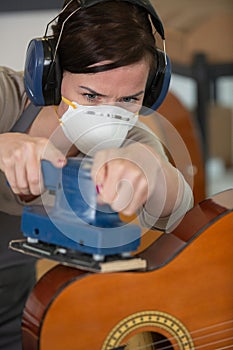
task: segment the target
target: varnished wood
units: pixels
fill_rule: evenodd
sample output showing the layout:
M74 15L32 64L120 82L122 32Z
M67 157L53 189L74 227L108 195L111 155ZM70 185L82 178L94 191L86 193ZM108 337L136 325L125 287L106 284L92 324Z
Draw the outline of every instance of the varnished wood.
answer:
M151 310L157 311L170 315L186 327L196 348L204 348L208 350L213 350L213 344L217 344L218 348L229 347L232 343L233 307L233 283L232 279L233 263L232 259L233 227L233 189L210 200L206 200L192 210L197 216L188 215L184 217L185 224L177 227L174 237L174 245L170 241L170 255L164 260L156 261L153 257L156 253L156 242L161 241L160 237L153 245L153 251L139 253L154 261L149 262L149 272L130 272L98 274L90 273L59 265L54 268L41 278L30 295L24 311L22 331L23 329L24 350L65 350L81 350L92 349L101 350L106 338L118 323L127 317L136 313ZM142 327L132 331L121 343L126 344L128 339L141 332L153 332L169 337L169 330L158 327ZM176 340L170 337L170 341L174 349L182 349L176 345ZM161 248L166 256L166 245L169 240L165 241ZM178 230L186 229L191 227L187 234Z
M36 268L37 276L36 275L38 281L48 270L49 270L58 264L57 262L51 260L45 259L38 259L37 264L37 270Z

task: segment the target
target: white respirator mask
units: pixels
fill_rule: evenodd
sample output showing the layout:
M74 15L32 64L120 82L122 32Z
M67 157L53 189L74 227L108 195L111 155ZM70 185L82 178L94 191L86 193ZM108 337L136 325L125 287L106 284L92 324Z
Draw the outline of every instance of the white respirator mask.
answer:
M83 153L90 156L94 156L97 151L108 148L116 148L120 147L126 138L128 132L135 124L138 119L138 115L121 107L110 105L104 105L88 106L80 105L75 102L71 102L62 96L63 101L70 106L60 119L60 123L63 131L67 138Z

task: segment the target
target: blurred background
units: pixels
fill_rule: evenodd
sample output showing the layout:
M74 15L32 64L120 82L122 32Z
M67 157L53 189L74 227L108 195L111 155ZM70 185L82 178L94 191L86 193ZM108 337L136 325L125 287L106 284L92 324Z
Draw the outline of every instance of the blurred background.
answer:
M170 91L179 101L191 120L192 125L198 137L203 163L205 181L204 185L205 197L228 188L233 188L233 38L233 0L151 0L164 24L166 36L166 48L172 64L172 75ZM27 46L31 38L43 36L47 23L55 16L62 5L63 0L20 0L0 1L0 65L10 67L17 70L22 70L24 66L25 55ZM158 37L158 45L161 45Z

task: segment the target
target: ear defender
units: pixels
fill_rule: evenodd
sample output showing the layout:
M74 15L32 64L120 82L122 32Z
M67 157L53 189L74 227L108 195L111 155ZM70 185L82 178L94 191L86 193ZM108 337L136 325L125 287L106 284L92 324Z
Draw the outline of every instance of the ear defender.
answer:
M147 109L157 110L164 100L168 92L170 84L171 76L171 64L169 58L164 51L157 49L156 56L155 61L156 59L157 64L155 72L150 74L148 78L143 102L143 106L141 112L143 115L150 114L150 111Z
M58 55L54 56L54 51L55 43L53 37L45 37L31 40L28 46L27 51L24 72L24 82L25 88L27 95L33 104L37 106L57 105L60 103L61 97L60 87L61 83L61 70L60 65L58 61Z
M24 73L24 81L26 93L33 104L37 106L58 105L61 99L61 91L60 93L62 74L62 70L59 63L59 58L57 52L59 41L55 43L55 39L51 36L46 36L31 40L27 49ZM171 66L169 58L164 51L157 49L155 60L156 68L154 72L149 75L146 87L145 95L141 112L145 115L149 113L148 109L156 110L163 102L167 94L169 87L171 75ZM160 19L149 0L121 0L143 7L148 13L156 30L159 34L165 44L165 38L163 25ZM64 21L66 22L73 13L80 9L90 7L109 0L80 0L79 7ZM70 0L61 11L56 18L75 0ZM54 19L47 24L46 34L47 33L48 25L54 21Z

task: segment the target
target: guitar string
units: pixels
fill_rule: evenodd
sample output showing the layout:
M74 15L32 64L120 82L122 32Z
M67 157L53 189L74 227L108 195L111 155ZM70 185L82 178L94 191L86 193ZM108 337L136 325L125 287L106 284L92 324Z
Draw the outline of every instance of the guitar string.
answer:
M207 343L199 346L196 346L195 349L199 349L204 348L211 345L216 345L224 341L229 341L233 340L233 337L228 337L230 338L224 338L220 340L215 340L217 341ZM220 347L216 348L215 350L219 350L223 348L222 347L218 348Z
M230 325L228 324L233 323L233 320L229 320L231 321L225 321L221 323L214 325L206 327L204 327L201 329L190 332L190 334L191 336L197 333L201 333L201 332L215 328L221 326ZM194 341L203 339L208 337L208 338L213 336L221 334L228 331L233 330L233 328L232 327L221 330L210 333L209 333L205 335L196 337L192 337L193 342ZM140 346L134 349L137 350L144 349L152 345L161 345L166 342L169 341L174 341L175 339L175 337L169 337L165 339L157 341L145 346ZM229 337L231 338L224 338L217 342L221 342L229 339L229 340L233 339L233 337ZM172 347L169 345L159 349L162 350L163 350L171 348ZM198 348L207 346L210 344L211 346L211 343L200 346ZM177 344L176 344L174 345L179 345ZM214 350L219 350L217 349L216 349Z
M204 332L205 331L209 331L214 328L221 326L226 326L233 322L233 320L229 320L231 321L225 321L211 326L200 328L202 329L192 331L189 333L193 340L199 340L208 337L223 333L233 329L232 327L229 327L219 331L210 332L206 335L200 336L195 336L195 334ZM173 340L176 338L174 337L169 337L168 340ZM165 341L167 340L162 340L160 341L161 343Z
M220 326L226 326L232 323L233 323L233 320L229 320L225 321L211 325L211 326L204 327L196 330L194 330L190 333L192 334L200 332L207 331Z
M233 348L233 343L232 345L226 346L221 348L221 350L224 350Z
M230 338L223 338L217 341L213 342L209 342L205 344L200 345L195 347L195 349L199 349L203 348L207 346L213 345L224 341L233 340L233 337L228 337ZM162 345L162 343L173 340L177 340L173 337L169 337L164 340L154 342L147 346L148 347L152 345ZM216 333L214 333L200 337L192 338L193 341L201 340L202 339L216 335ZM169 346L160 347L160 350L173 349L173 345L169 345ZM233 329L233 328L229 328L221 332L216 332L219 334ZM136 350L144 349L143 345L135 349ZM179 347L179 344L177 342L173 344ZM218 348L214 349L217 350L218 350ZM219 349L221 349L220 347Z
M134 350L143 350L152 346L159 346L159 350L163 350L174 349L174 346L178 346L179 348L179 344L177 342L173 344L164 346L165 347L160 347L160 345L164 342L168 342L166 341L170 339L168 338L165 340L153 342L149 344L136 347L136 349L134 346ZM218 344L224 341L228 341L233 340L233 337L228 337L230 338L224 338L221 340L216 341L212 342L208 342L208 343L197 346L195 346L195 350ZM223 347L218 347L214 349L216 350L221 350L233 348L233 342L232 345L228 345ZM195 340L197 339L192 339Z
M229 331L233 330L233 327L232 327L219 331L213 332L205 335L192 338L194 340L199 340L204 339L208 337L211 337L222 334Z

